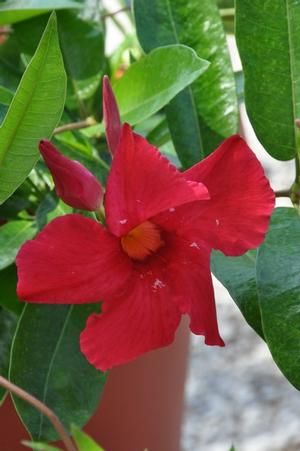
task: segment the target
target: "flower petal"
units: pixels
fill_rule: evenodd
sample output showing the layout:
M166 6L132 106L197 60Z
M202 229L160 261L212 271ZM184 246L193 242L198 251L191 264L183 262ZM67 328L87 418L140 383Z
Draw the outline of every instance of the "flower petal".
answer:
M275 197L261 165L255 155L240 136L236 135L224 141L219 148L208 157L188 170L184 174L187 180L201 182L207 186L211 197L209 201L195 202L179 207L171 213L167 212L154 219L161 225L170 230L178 229L178 233L186 233L187 229L193 230L197 237L213 248L221 250L226 255L240 255L250 249L255 248L261 244L268 228L270 217L274 207Z
M108 78L107 76L103 76L103 110L104 122L106 133L106 137L109 149L113 155L117 150L121 135L122 127L118 106Z
M164 256L164 260L168 262L163 280L167 280L170 287L172 287L172 296L178 304L182 313L188 314L191 318L190 327L191 331L198 335L204 335L206 344L224 346L224 342L220 336L218 329L213 287L210 270L210 259L211 249L206 246L201 240L197 240L191 235L183 237L173 234L169 237L169 241L168 247Z
M56 218L40 232L34 240L26 242L18 253L16 261L18 269L18 284L17 291L20 298L29 302L46 303L75 303L96 302L114 294L121 292L132 272L132 268L129 260L121 250L119 240L110 234L99 224L95 220L72 214Z
M168 287L157 289L150 285L148 279L142 279L138 276L130 289L125 296L116 298L108 303L103 303L104 311L100 314L94 314L89 317L85 330L81 333L80 342L81 350L92 365L103 371L127 362L151 350L171 344L181 316L176 304L170 301L170 293Z
M69 159L59 152L52 143L46 140L41 140L39 146L40 151L52 175L54 181L57 194L65 203L75 208L90 211L95 211L99 209L101 204L103 194L101 185L97 178L80 163L77 161Z
M185 180L183 175L160 154L156 148L151 145L142 137L133 133L129 125L124 124L120 144L113 161L107 184L107 190L105 198L106 221L111 232L118 236L122 236L134 227L160 212L178 205L198 199L208 199L209 197L206 187L201 183L190 183Z

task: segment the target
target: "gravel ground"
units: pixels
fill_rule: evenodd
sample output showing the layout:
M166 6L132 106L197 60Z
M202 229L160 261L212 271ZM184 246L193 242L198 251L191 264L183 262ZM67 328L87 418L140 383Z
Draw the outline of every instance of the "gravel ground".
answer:
M246 323L224 287L216 280L215 290L218 307L218 316L221 333L226 343L226 348L215 348L204 346L201 337L192 337L189 373L186 389L186 407L182 447L184 451L228 451L233 443L237 451L293 451L300 450L300 394L283 377L273 361L265 344ZM294 162L278 162L267 155L256 140L251 130L243 108L242 115L246 130L246 139L259 156L274 189L283 189L289 187L293 181L294 171ZM282 199L277 205L289 205L289 201Z

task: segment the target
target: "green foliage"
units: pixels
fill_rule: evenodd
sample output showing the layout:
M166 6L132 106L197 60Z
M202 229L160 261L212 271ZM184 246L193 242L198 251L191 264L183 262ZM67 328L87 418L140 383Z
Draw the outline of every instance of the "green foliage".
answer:
M71 428L71 432L74 439L79 449L79 451L104 451L93 439L81 430L81 429L74 425L72 425Z
M14 93L10 90L2 86L0 86L0 103L4 105L9 105L13 97Z
M34 442L28 441L24 440L26 441L22 441L22 444L32 449L32 450L41 451L61 451L61 449L56 447L51 446L41 442Z
M72 421L81 426L85 424L95 410L105 381L106 375L92 367L81 353L79 347L79 336L85 325L87 317L100 307L92 304L74 306L62 305L35 305L27 304L24 309L17 328L12 351L10 370L10 380L35 396L51 408L57 415L67 429ZM31 435L35 440L50 441L59 438L47 418L19 398L14 395L14 402L18 412Z
M0 288L1 286L0 295L0 305L5 308L5 309L18 315L21 313L24 305L23 303L19 301L16 292L17 278L16 265L11 265L8 267L0 271Z
M101 22L88 21L81 18L77 12L67 10L57 12L58 32L61 49L68 78L68 91L67 104L69 108L75 109L79 106L82 114L86 113L85 108L84 101L93 96L99 86L104 66L104 40ZM23 53L29 58L32 56L41 37L49 15L38 16L15 25L14 29L18 43ZM81 61L85 61L84 65Z
M0 204L5 201L26 178L38 158L37 144L41 137L49 137L60 119L65 100L65 74L57 37L55 14L52 15L36 52L26 70L6 116L0 130Z
M156 112L164 106L179 92L201 75L208 67L209 63L203 59L199 58L193 50L185 46L179 45L173 45L162 47L154 50L137 62L131 65L122 78L116 82L113 86L123 121L126 121L133 125L147 118Z
M300 91L299 62L300 42L298 37L300 28L300 1L284 0L277 2L271 2L267 0L254 0L250 1L236 0L236 36L245 76L245 100L248 114L257 137L268 152L274 157L280 160L292 159L299 150L300 132L295 123L296 118L300 118Z
M218 279L228 290L233 299L241 311L249 325L263 338L264 338L261 321L261 317L258 299L256 277L256 250L247 253L239 257L227 257L218 251L214 251L212 257L212 265L211 267L214 274Z
M37 231L36 224L32 221L19 220L17 221L11 221L7 223L0 227L0 270L5 268L13 263L16 255L19 249L24 242L28 240L33 238Z
M0 307L0 374L4 377L8 378L8 373L10 354L10 350L12 342L13 336L17 321L17 316L12 313L5 310ZM6 392L4 388L0 387L0 407Z
M265 240L258 253L257 272L258 289L263 329L266 340L275 361L288 380L299 390L300 386L300 296L300 219L297 211L292 208L278 208L273 215L270 229Z
M43 0L42 2L39 0L26 0L26 2L21 0L6 0L0 7L0 25L12 24L44 13L56 9L79 8L82 6L78 2L69 0Z
M93 439L79 428L73 424L71 426L71 432L74 440L78 448L78 451L104 451ZM36 442L22 441L22 444L29 447L34 450L41 451L61 451L60 448L54 447L41 442Z
M152 2L145 0L135 0L134 9L138 36L143 49L147 52L162 45L177 44L184 44L193 48L200 57L210 61L210 66L204 74L195 80L193 84L175 98L166 109L168 123L174 144L182 164L187 167L201 159L208 154L226 137L237 132L238 124L238 111L235 90L235 83L226 43L225 36L216 4L210 0L201 1L195 0L187 2L183 0L156 0Z

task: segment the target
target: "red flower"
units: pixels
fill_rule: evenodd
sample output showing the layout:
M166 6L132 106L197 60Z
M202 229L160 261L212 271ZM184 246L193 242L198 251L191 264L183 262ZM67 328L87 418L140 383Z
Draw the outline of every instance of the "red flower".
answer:
M167 345L172 342L182 314L190 315L190 329L196 334L204 335L206 344L224 346L218 331L213 290L210 271L211 248L219 249L227 255L240 255L249 249L257 247L263 240L274 204L274 195L256 157L239 135L229 138L210 156L182 174L141 136L134 134L128 125L124 125L108 179L105 199L106 227L91 219L77 215L66 215L53 220L35 239L26 243L17 256L18 276L18 294L21 299L37 303L78 303L103 301L101 314L91 314L80 340L81 350L93 365L102 370L124 363L148 351Z
M40 151L54 179L57 195L67 204L75 208L90 211L97 211L100 207L103 195L101 185L97 178L85 168L82 164L75 160L71 160L64 156L47 140L41 140L39 146Z

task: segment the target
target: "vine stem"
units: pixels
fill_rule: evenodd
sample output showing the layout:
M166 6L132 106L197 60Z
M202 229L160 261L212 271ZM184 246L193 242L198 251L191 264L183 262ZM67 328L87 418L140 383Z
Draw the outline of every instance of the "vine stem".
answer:
M59 435L64 444L67 451L79 451L77 447L69 436L60 420L52 410L32 395L27 392L21 388L9 381L1 375L0 377L0 385L12 393L13 393L30 404L47 417L54 427Z
M91 117L88 118L84 120L71 123L65 124L59 127L55 128L54 133L54 135L68 131L75 130L77 130L89 127L96 124L96 121Z
M106 13L101 16L102 19L107 19L105 18L113 17L118 14L124 12L131 10L130 9L130 7L126 6L124 7L119 9L111 13Z
M275 197L290 197L290 190L279 190L275 192Z

